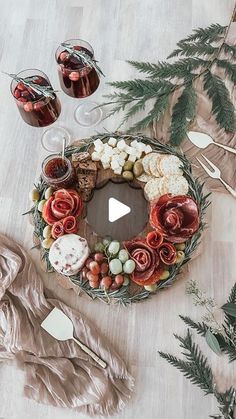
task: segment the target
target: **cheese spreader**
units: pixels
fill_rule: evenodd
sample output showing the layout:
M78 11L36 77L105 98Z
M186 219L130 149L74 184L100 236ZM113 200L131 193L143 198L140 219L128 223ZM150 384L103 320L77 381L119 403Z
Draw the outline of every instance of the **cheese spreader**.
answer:
M41 327L51 335L51 336L60 341L63 341L71 339L78 344L82 350L93 358L102 368L106 368L107 364L96 354L89 348L79 340L73 336L73 329L74 329L72 321L67 317L63 311L57 308L54 308L45 319L41 324Z

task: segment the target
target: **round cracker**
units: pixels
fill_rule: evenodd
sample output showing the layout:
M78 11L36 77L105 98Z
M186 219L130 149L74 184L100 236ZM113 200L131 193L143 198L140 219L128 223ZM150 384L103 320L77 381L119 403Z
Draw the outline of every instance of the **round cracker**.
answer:
M145 173L144 173L138 177L137 180L141 182L147 183L149 180L153 179L153 176L149 175Z
M158 153L152 156L149 162L149 169L151 173L154 177L160 177L161 175L159 171L158 166L159 161L162 157L162 155Z
M176 156L174 155L166 155L160 159L158 167L160 172L162 176L181 175L183 174L183 172L180 168L182 164L181 160Z
M166 177L164 182L165 186L165 193L170 193L173 195L186 195L188 192L189 186L187 181L185 177L181 175L176 175L172 176Z
M142 160L143 168L144 168L144 172L149 175L151 175L150 169L149 166L150 161L152 157L157 155L159 153L150 153L146 155Z
M163 180L163 178L153 178L147 182L144 188L144 190L145 198L149 201L155 200L161 196L160 188Z

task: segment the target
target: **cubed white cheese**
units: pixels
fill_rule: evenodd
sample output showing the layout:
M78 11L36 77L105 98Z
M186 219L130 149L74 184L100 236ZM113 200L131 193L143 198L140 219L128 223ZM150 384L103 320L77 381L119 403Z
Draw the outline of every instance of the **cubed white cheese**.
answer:
M99 139L98 139L94 141L94 145L95 151L99 152L99 151L103 150L104 146L103 142Z
M151 152L152 152L152 147L150 145L146 145L145 148L145 154L147 154Z
M105 170L110 168L110 163L108 162L109 163L103 162L102 163L103 169L105 169Z
M94 151L91 156L93 161L100 161L101 156L100 153L99 153L95 151Z
M122 168L121 166L113 171L115 172L113 173L120 175L122 172Z
M130 144L130 146L137 149L138 147L138 141L137 140L133 140Z
M114 147L113 150L113 155L117 155L120 154L120 150L116 147Z
M142 154L142 151L136 150L136 156L138 160L141 156Z
M110 156L113 154L113 148L107 144L105 144L104 149L104 153Z
M111 159L111 157L104 153L101 158L101 162L104 163L109 163Z
M125 160L126 159L128 155L125 151L121 151L120 154L121 157Z
M117 147L120 151L124 151L126 147L126 144L124 140L123 139L119 141L118 140Z
M115 147L117 143L117 139L113 137L110 137L109 141L108 139L108 143L111 147Z
M121 167L122 166L123 167L125 163L125 159L120 155L118 157L118 161Z
M131 153L128 157L128 161L135 162L137 158L136 155L132 154Z
M112 162L111 160L111 169L114 170L121 168L120 167L120 165L118 161L113 160Z
M146 144L142 143L143 142L138 142L137 146L137 150L142 151L140 152L145 152Z
M134 149L128 145L127 144L124 151L128 154L133 154L133 151Z

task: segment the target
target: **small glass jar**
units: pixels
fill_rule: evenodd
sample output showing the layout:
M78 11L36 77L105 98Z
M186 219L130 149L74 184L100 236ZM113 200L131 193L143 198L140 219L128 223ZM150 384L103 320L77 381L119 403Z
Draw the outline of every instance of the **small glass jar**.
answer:
M10 89L22 118L28 124L35 127L44 127L49 125L55 122L59 116L61 111L61 103L54 92L53 97L45 97L36 93L30 88L24 85L23 82L18 82L14 79L12 79ZM28 69L22 71L17 74L18 77L25 78L29 78L33 77L37 80L34 85L50 86L52 86L46 74L41 71L37 69Z
M76 183L76 174L75 169L69 159L65 157L64 158L60 155L56 154L48 155L44 160L42 164L42 175L43 179L47 184L55 189L66 188L71 186Z
M61 87L64 92L68 95L75 98L84 98L89 96L95 92L98 87L100 80L96 70L88 65L78 61L77 57L70 57L63 46L61 44L57 49L55 56L58 66L58 73ZM83 40L79 39L71 39L64 42L69 44L75 49L81 50L87 54L94 60L94 52L92 46L87 42Z

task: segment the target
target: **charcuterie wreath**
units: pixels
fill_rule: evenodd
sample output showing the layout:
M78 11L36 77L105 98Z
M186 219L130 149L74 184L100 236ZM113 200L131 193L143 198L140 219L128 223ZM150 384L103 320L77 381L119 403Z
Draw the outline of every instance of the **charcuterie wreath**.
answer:
M143 135L123 135L119 133L105 133L77 142L65 150L65 155L49 155L42 164L42 174L38 185L29 193L34 204L30 211L33 221L35 238L47 271L56 272L66 277L93 298L98 298L108 302L117 301L125 305L132 302L142 301L162 289L172 285L184 264L188 262L199 243L204 226L204 213L209 204L208 195L203 194L203 185L192 176L191 164L183 154L170 147Z

